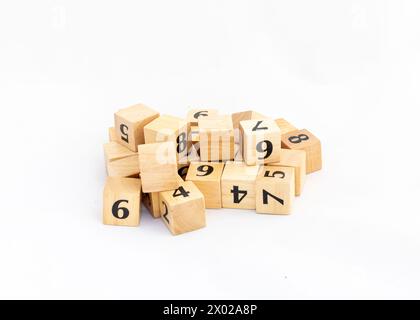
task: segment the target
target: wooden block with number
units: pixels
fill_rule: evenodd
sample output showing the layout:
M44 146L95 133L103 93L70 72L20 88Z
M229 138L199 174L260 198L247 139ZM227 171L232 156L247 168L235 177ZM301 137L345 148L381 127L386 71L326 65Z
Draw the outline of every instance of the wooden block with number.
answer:
M242 112L234 113L231 115L234 129L235 141L235 143L241 143L240 127L240 123L241 121L250 120L258 120L269 119L269 118L257 112L250 110Z
M256 213L277 214L288 214L291 212L295 194L295 184L294 169L290 167L274 166L265 166L261 167L256 180Z
M218 115L218 110L214 109L204 108L200 108L202 109L192 109L188 111L187 118L188 123L192 126L198 126L198 120L201 118L207 117L211 116L210 117Z
M145 144L143 127L159 116L158 112L142 104L138 104L133 106L117 111L114 116L115 120L115 129L117 142L125 146L131 150L136 152L139 144Z
M107 177L103 195L103 223L108 225L127 226L138 226L140 222L141 208L140 204L141 200L141 179L113 177Z
M176 117L168 115L162 115L152 121L144 127L144 136L146 144L170 141L174 142L176 145L177 160L186 157L188 152L189 146L191 144L188 140L188 125L186 120Z
M295 127L286 120L282 118L280 118L275 120L276 123L281 130L281 134L283 135L289 132L297 130L297 128Z
M242 138L243 158L247 165L252 165L266 163L271 163L280 161L281 153L281 131L274 120L266 119L268 120L246 120L240 122L240 126Z
M231 116L214 116L212 117L199 118L200 149L200 156L202 161L225 161L234 159L234 134Z
M176 189L179 185L175 142L163 142L161 143L157 143L140 145L138 149L140 174L142 181L143 192L156 192Z
M300 196L301 195L306 178L306 152L302 150L281 149L281 158L280 162L267 164L267 166L279 166L290 167L294 168L295 174L295 196Z
M221 191L221 178L223 171L224 163L212 162L191 162L186 179L186 181L192 181L202 193L204 195L206 208L222 208Z
M303 129L304 130L298 130L292 131L282 136L282 144L283 148L294 150L304 150L306 153L306 173L308 174L322 169L322 157L321 144L320 140L307 130Z
M221 184L222 204L223 208L250 209L256 209L255 188L256 179L259 171L259 166L247 166L244 162L234 161L227 161L225 166L221 180Z
M162 219L171 232L176 235L196 230L206 226L205 203L204 196L192 181L185 181L175 190L160 192L160 201L161 215Z

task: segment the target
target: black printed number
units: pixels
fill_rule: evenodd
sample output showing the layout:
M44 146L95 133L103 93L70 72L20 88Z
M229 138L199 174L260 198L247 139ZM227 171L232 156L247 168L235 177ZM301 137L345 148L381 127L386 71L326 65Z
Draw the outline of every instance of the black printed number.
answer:
M263 121L258 121L254 127L253 127L252 131L263 130L268 130L268 127L260 127L260 126Z
M185 166L184 166L178 169L178 175L184 179L184 181L187 174L189 166L187 165Z
M268 203L268 197L270 197L274 199L281 204L284 205L284 200L274 195L263 189L263 204L267 205Z
M237 186L233 186L233 190L232 188L231 192L233 195L233 201L235 204L239 204L245 197L247 195L247 191L245 190L239 190L239 187Z
M190 193L190 192L185 190L184 187L180 186L179 188L174 191L172 196L175 197L183 196L184 197L188 197Z
M177 138L176 140L177 144L177 153L181 153L184 152L187 146L187 142L186 137L187 137L185 132L182 132Z
M115 218L120 219L126 219L129 215L129 211L127 208L123 207L119 207L121 203L128 203L128 200L119 200L115 202L112 207L112 214ZM121 210L121 215L120 213Z
M309 137L305 134L300 134L296 136L292 136L288 138L289 142L294 143L292 144L297 144L303 142L301 141L305 141L309 140Z
M192 116L196 119L197 119L202 116L208 116L208 111L204 110L202 111L197 112Z
M124 124L121 124L120 127L120 131L122 135L121 134L121 139L127 143L129 143L128 132L128 126Z
M207 176L211 174L214 170L215 169L211 166L207 165L202 165L196 168L199 173L204 173L202 174L195 174L198 176Z
M265 153L265 155L261 157L258 157L259 160L267 159L272 153L273 151L273 145L271 141L267 140L263 140L256 145L256 150L261 153Z
M164 219L165 219L168 224L170 224L168 217L167 219L168 213L168 209L166 203L162 201L162 203L164 206L164 211L162 215Z
M274 171L272 174L270 171L266 171L264 175L266 177L277 177L282 179L285 178L285 173L282 171Z

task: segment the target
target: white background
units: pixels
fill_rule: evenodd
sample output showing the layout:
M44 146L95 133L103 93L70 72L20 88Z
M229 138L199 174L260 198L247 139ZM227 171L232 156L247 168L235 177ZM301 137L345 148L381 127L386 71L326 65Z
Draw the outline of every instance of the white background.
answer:
M419 171L420 39L420 1L310 1L63 1L21 1L3 0L0 5L0 106L1 114L0 199L0 298L186 298L420 298L420 175ZM141 101L162 112L184 117L189 107L214 107L229 113L251 108L272 117L283 117L299 128L307 128L320 138L323 144L324 170L309 176L303 194L297 201L291 216L258 215L251 211L231 210L208 210L208 225L205 229L176 237L172 237L161 220L153 220L145 210L139 228L109 227L101 223L102 191L105 175L102 144L107 141L107 128L112 125L114 111Z

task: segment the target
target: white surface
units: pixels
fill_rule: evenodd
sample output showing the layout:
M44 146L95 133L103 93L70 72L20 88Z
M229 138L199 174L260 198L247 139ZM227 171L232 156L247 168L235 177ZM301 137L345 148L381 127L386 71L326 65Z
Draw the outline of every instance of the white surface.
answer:
M420 298L420 209L418 204L420 188L418 130L420 93L420 1L106 1L44 1L2 1L0 5L0 107L2 112L1 137L0 298ZM141 101L165 113L184 116L189 106L211 106L229 113L250 108L273 117L284 117L297 126L311 131L323 141L324 170L308 177L303 195L298 199L293 214L285 217L258 215L253 212L228 210L208 211L208 228L173 238L160 220L154 220L145 211L139 228L108 227L101 224L102 189L105 176L102 149L115 110Z

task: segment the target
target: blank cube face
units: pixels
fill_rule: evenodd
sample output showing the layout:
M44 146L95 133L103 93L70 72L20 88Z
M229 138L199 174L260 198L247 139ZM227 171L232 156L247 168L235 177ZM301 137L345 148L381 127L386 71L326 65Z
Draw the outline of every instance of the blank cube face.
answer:
M280 162L269 164L266 165L270 166L272 165L277 166L291 167L294 168L295 178L295 196L300 196L301 195L306 178L306 152L302 150L281 149L281 158Z
M304 150L306 153L306 173L308 174L322 169L322 159L321 144L320 140L307 130L303 129L290 132L282 136L282 144L283 148L294 150Z
M159 194L158 192L155 192L151 193L143 193L142 198L143 203L150 213L154 218L158 218L161 216L160 211L160 201Z
M103 223L108 225L125 226L138 226L140 221L141 182L140 179L108 177L106 183L104 190L103 205Z
M259 166L248 166L243 162L232 162L226 162L221 181L222 195L222 204L223 208L248 209L256 209L255 188L256 179L259 171Z
M282 118L280 118L275 120L276 123L281 130L282 135L283 135L289 132L297 130L297 128L295 127L286 120Z
M191 162L186 179L188 181L192 181L201 192L204 195L206 208L222 208L221 193L221 179L223 171L224 165L223 163L209 162Z
M170 141L173 141L176 145L177 159L183 158L187 156L188 151L190 142L188 140L188 128L187 121L180 118L167 115L162 115L152 121L144 127L144 135L146 144Z
M108 176L113 177L133 177L138 178L140 173L138 156L136 153L134 156L130 156L115 160L107 162L107 170Z
M199 140L199 130L198 125L191 125L190 130L190 142L191 140L194 144L194 142L198 142Z
M147 193L152 192L157 192L176 189L179 185L178 180L178 170L177 166L175 144L172 142L162 142L164 143L145 144L139 146L139 166L142 183L143 191Z
M205 205L204 196L192 181L184 181L177 189L160 193L160 201L161 215L162 219L171 232L176 235L196 230L206 226Z
M200 150L200 156L202 161L219 161L234 160L234 134L231 116L218 116L216 117L208 117L199 120Z
M110 127L108 130L109 143L110 142L117 142L117 138L115 129L114 127Z
M214 109L203 108L201 109L195 109L189 110L188 114L187 115L187 121L192 125L198 125L198 120L201 118L207 117L211 116L210 117L218 115L218 110Z
M125 146L131 150L136 152L138 145L145 143L144 138L144 134L143 130L145 125L146 125L159 116L158 112L142 104L139 104L123 109L122 109L115 113L114 117L115 119L115 131L117 142Z
M251 165L276 162L280 161L281 143L281 132L274 120L247 120L240 122L241 132L243 144L243 157L247 165Z
M295 188L294 183L295 179L294 174L294 169L289 167L271 166L262 166L260 169L256 182L256 209L257 213L276 214L289 214L292 208L292 204L294 200Z
M106 162L112 161L120 159L131 156L133 156L137 155L137 153L132 151L127 148L116 142L111 142L104 144L104 150L105 158Z

